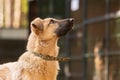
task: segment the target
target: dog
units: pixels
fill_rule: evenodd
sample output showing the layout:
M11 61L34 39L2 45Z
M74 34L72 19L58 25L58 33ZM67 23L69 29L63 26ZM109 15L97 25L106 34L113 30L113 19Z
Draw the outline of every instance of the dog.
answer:
M25 52L19 57L18 61L14 62L11 62L0 65L0 80L55 80L57 79L58 71L60 70L59 65L59 60L64 60L66 59L57 57L59 52L59 46L58 48L57 43L60 37L63 36L69 32L72 28L74 20L73 18L63 19L60 20L52 18L47 18L43 19L39 18L35 18L31 23L31 32L29 37L28 40L26 52Z

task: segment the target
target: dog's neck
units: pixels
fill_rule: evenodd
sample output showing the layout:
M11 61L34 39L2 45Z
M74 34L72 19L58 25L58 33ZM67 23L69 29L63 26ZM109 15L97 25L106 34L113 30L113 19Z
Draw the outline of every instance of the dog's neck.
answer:
M32 33L29 38L27 46L27 50L30 51L38 53L45 55L48 55L56 57L58 55L59 47L58 48L57 43L58 39L44 40L38 40ZM34 41L34 42L33 43L33 41Z
M57 40L55 39L51 39L53 40L47 40L49 41L43 40L42 41L38 40L36 41L36 45L34 51L35 52L36 52L40 53L44 55L57 56L58 55L58 51Z

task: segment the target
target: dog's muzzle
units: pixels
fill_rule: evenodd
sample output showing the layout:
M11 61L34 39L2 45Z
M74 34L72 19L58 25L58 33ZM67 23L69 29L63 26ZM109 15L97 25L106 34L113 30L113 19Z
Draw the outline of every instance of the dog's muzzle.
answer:
M59 38L60 37L63 36L72 29L74 20L73 18L68 18L70 19L65 19L60 21L59 23L59 27L57 28L55 32Z

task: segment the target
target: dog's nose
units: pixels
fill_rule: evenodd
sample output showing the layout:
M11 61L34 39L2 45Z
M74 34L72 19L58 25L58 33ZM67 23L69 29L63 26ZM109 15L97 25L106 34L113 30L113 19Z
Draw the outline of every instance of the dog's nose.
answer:
M68 20L71 22L75 21L74 20L74 18L69 18Z

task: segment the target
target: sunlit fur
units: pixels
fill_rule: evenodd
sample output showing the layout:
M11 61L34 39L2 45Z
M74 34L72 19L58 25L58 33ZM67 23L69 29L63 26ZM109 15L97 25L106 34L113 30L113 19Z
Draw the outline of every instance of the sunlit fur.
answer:
M55 33L55 31L59 26L59 24L58 23L50 24L51 18L44 19L36 18L31 23L31 33L28 39L27 50L24 54L19 57L18 61L14 62L6 63L7 64L0 65L0 80L57 80L58 71L59 69L59 65L58 61L48 61L44 60L41 58L31 53L33 52L40 53L44 55L48 55L56 57L57 56L58 56L59 47L57 46L57 42L59 38Z

